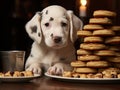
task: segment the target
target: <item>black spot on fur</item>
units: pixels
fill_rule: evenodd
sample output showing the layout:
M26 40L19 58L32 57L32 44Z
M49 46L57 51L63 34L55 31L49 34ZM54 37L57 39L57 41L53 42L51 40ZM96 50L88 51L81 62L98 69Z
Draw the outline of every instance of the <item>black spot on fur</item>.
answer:
M66 59L64 58L60 58L61 61L64 61Z
M30 53L30 57L33 57L32 53L31 55Z
M40 37L40 33L38 33L39 38Z
M46 14L48 14L48 10L46 10Z
M48 27L49 25L48 21L46 24L45 22L45 26Z
M53 21L55 19L51 17L50 16L50 21Z
M32 32L30 33L36 33L37 31L37 26L32 26L34 27L31 27Z

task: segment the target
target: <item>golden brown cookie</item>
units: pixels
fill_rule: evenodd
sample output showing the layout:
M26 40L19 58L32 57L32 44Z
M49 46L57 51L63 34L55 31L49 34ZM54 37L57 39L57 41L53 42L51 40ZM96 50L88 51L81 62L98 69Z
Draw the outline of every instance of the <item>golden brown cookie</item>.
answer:
M96 17L115 17L116 15L116 13L112 11L104 10L97 10L93 12L93 16Z
M98 43L84 43L80 44L80 46L81 49L90 50L96 50L105 49L106 47L106 45Z
M103 74L103 78L117 78L117 74L113 74L105 73L107 74Z
M23 71L19 73L23 74L23 76L34 76L33 72L29 71Z
M117 77L120 78L120 74L118 74Z
M120 26L112 26L110 29L114 31L116 33L116 37L117 35L120 36Z
M89 21L90 24L97 24L104 25L108 25L112 24L112 23L111 19L107 18L90 18Z
M106 61L90 61L86 63L87 68L88 67L97 68L102 68L110 66L108 65L110 64Z
M117 78L117 74L120 73L120 69L116 68L108 68L102 71L103 77L104 78Z
M80 78L80 74L78 73L73 73L72 76L74 78Z
M83 41L83 42L88 43L99 43L103 42L103 38L98 36L91 36L89 37L85 37Z
M120 36L113 36L115 37L110 37L105 39L105 43L108 44L120 44Z
M12 72L10 71L7 72L3 75L6 77L12 77L14 75L10 73Z
M72 77L72 72L70 71L64 71L62 75L64 77Z
M110 29L117 32L120 32L120 26L112 26Z
M4 75L1 71L0 73L0 77L4 77Z
M94 78L94 74L92 73L88 73L87 76L87 78Z
M74 73L72 75L73 78L87 78L87 75L86 74Z
M71 61L71 66L74 67L85 67L86 65L86 63L81 61L73 61L72 63Z
M20 77L21 75L22 74L18 71L14 71L13 77Z
M77 36L80 37L92 36L92 32L91 31L87 31L83 30L84 31L79 31L77 32Z
M87 50L83 49L78 49L77 51L77 55L88 55L92 54L92 51Z
M103 74L101 73L96 73L93 78L103 78Z
M23 77L30 76L34 76L33 72L31 71L14 71L10 72L12 71L8 71L5 73L0 73L0 77L4 76L5 77L22 77L25 76Z
M97 73L93 74L87 74L87 78L102 78L103 77L102 73Z
M95 55L85 55L81 56L77 56L77 59L81 61L93 61L100 60L100 57Z
M83 29L86 30L96 30L103 29L105 28L101 25L89 24L85 25L84 25Z
M112 57L106 59L110 62L120 63L120 56L118 57Z
M115 73L120 73L120 69L119 68L110 67L103 69L99 69L99 72L102 72L103 74L108 73L112 73L117 72Z
M84 74L87 73L96 73L97 71L97 69L91 68L77 68L76 67L75 72Z
M114 36L115 34L115 32L111 30L107 29L103 29L101 30L97 30L93 31L93 35L98 36Z
M116 55L114 51L110 50L97 50L99 51L95 51L94 54L100 56L115 56Z
M79 74L80 78L87 78L87 75L85 74Z

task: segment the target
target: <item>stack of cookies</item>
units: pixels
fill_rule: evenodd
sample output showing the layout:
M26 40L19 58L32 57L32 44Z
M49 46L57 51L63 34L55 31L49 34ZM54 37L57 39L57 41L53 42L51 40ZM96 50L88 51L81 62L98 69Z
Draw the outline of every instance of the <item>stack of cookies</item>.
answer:
M105 43L109 48L109 49L114 51L115 52L115 56L114 57L110 57L106 59L110 62L111 62L112 66L119 68L120 68L120 45L119 47L120 43L120 26L112 26L111 29L112 30L115 32L115 36L109 37L105 39Z
M115 19L116 15L116 13L111 11L103 10L95 10L93 14L93 18L90 18L89 23L90 24L84 25L83 30L78 31L77 33L78 37L83 38L83 40L81 44L80 43L80 47L77 51L77 60L72 62L71 63L72 68L73 66L73 71L71 72L64 72L63 76L65 76L67 75L71 77L78 77L78 76L82 78L114 78L119 77L118 75L120 72L119 68L116 67L120 67L120 49L118 48L120 43L120 26L114 26L113 21Z

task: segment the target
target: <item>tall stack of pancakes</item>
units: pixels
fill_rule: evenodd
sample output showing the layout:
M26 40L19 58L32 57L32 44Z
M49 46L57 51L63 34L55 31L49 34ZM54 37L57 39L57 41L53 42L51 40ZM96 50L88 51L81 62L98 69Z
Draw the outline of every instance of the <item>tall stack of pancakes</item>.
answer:
M119 71L120 63L120 50L119 46L120 42L120 26L114 26L113 21L115 19L116 15L116 13L111 11L103 10L95 10L93 14L93 18L90 18L89 20L89 24L85 25L84 24L83 30L79 30L77 33L78 37L83 38L83 40L81 44L80 43L80 47L77 51L77 60L72 62L71 63L72 68L73 66L73 71L68 73L64 72L64 74L63 76L77 77L86 78L93 78L91 77L98 78L112 78L119 77L120 69Z

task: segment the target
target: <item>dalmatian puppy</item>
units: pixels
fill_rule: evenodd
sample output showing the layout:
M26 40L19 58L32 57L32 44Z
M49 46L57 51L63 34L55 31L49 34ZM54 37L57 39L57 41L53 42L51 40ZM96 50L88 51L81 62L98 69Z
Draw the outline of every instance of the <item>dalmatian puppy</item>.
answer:
M25 26L26 30L26 31L31 39L35 40L34 41L32 45L30 54L26 61L25 66L25 70L29 70L34 72L34 73L42 75L43 69L50 74L53 74L58 75L62 74L64 70L71 70L70 63L71 61L76 59L75 52L74 43L77 38L77 34L76 36L77 30L78 30L82 28L82 21L76 16L74 14L71 10L67 10L64 8L60 6L56 5L52 5L47 7L40 12L36 12L36 13L31 20L27 22Z

